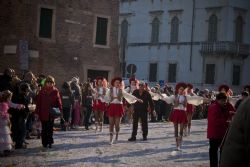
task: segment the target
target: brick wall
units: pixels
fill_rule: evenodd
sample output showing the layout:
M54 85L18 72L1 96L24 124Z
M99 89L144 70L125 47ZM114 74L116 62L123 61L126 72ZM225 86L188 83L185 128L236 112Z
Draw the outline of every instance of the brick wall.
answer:
M115 75L120 75L118 52L118 38L119 0L35 0L5 0L0 2L0 33L1 37L0 42L0 72L2 72L5 68L10 67L14 68L20 74L20 63L19 40L24 39L28 41L29 49L38 53L39 57L29 57L29 70L33 71L36 74L50 74L55 76L57 83L60 84L65 80L69 80L72 76L77 75L81 78L82 81L86 80L86 66L92 66L98 71L99 67L111 69L109 76L110 79ZM46 41L39 39L37 35L38 27L39 6L50 7L56 10L55 21L55 41ZM95 15L103 15L111 17L110 40L110 48L100 48L94 47L93 42L95 19ZM4 53L4 45L17 45L17 51L13 54Z

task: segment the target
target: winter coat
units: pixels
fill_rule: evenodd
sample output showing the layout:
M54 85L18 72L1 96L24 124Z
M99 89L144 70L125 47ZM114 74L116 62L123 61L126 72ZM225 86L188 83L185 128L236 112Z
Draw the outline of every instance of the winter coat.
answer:
M36 113L38 114L41 121L48 121L52 119L55 119L50 115L50 111L52 107L58 107L62 113L62 104L60 95L58 89L54 87L46 87L46 86L42 88L42 89L39 93L37 97L36 108Z
M228 128L230 119L231 119L231 114L228 112L231 111L231 106L229 105L228 104L223 107L216 101L210 105L208 109L208 117L207 138L210 139L223 139L224 136Z
M74 102L73 97L73 95L71 91L66 89L62 89L61 94L61 96L63 108L71 108L72 104L73 106L73 100Z

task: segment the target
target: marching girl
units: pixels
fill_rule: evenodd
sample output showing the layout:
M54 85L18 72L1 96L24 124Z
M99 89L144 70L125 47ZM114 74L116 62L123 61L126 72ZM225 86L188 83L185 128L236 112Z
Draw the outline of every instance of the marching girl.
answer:
M185 128L185 135L189 135L188 136L190 135L191 123L195 107L194 109L194 105L193 105L189 103L188 102L186 107L187 119L187 124ZM187 84L187 90L186 88L187 94L187 96L194 96L193 89L193 85L191 84Z
M187 99L184 93L184 89L188 86L184 83L178 83L176 86L175 91L176 89L176 93L174 101L174 106L173 111L170 116L170 121L173 122L174 126L174 131L176 140L176 144L177 150L180 150L182 143L182 139L184 126L187 122L186 108L187 104Z
M167 96L164 94L161 95L161 99L168 103L169 104L174 104L173 110L170 115L170 121L173 122L174 126L174 132L175 134L177 151L181 150L183 133L184 125L187 124L188 120L187 119L187 112L186 114L187 103L194 105L197 105L195 106L202 104L205 99L205 98L198 96L192 96L186 95L185 90L187 86L187 84L180 82L182 83L178 83L175 88L175 95Z
M139 88L139 81L134 77L133 77L129 79L130 86L125 89L126 92L130 94L132 94L134 91L135 90ZM127 115L128 123L131 124L132 122L133 106L134 105L128 104L126 106L127 111Z
M123 101L122 102L123 96L127 101L127 102L131 104L136 102L138 99L135 97L125 92L122 83L122 78L118 77L116 77L112 79L111 83L111 87L106 97L110 103L107 112L109 119L109 124L110 138L110 142L111 146L113 143L114 127L116 134L115 139L117 142L120 129L120 125L121 119L124 114Z
M106 96L107 88L107 80L102 77L97 77L96 82L96 87L94 91L95 92L94 97L93 109L95 116L95 120L96 130L97 132L99 127L100 128L99 131L102 132L103 130L103 125L104 111L106 110L106 106L104 98L105 94Z

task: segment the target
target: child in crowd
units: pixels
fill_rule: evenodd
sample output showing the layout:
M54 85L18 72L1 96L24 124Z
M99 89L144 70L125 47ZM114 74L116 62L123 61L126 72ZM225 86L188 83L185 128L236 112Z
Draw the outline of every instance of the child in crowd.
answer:
M11 127L10 121L10 117L8 113L8 110L10 107L13 108L21 109L25 107L24 106L20 104L16 104L12 103L11 102L12 93L10 91L6 90L7 91L0 92L0 153L4 155L4 156L8 156L11 153L12 149L12 140L10 135L11 133L10 127Z

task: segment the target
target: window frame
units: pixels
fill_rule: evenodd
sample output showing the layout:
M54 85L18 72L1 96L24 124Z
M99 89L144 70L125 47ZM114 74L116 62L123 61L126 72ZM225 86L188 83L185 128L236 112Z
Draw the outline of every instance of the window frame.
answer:
M158 17L154 17L154 18L151 24L151 42L152 44L156 44L159 43L160 28L160 21Z
M179 39L179 31L180 19L176 16L175 16L171 19L170 30L170 43L178 43ZM176 20L178 22L173 22Z
M93 34L93 47L102 48L110 48L110 38L111 32L110 34L111 30L111 16L103 15L102 15L96 14L98 15L94 15L94 26L93 31L94 29ZM96 35L97 27L97 19L98 17L103 18L104 18L108 19L107 30L107 34L106 41L107 39L106 45L96 44L96 37L97 33Z
M148 78L149 82L157 82L158 78L158 70L159 64L156 62L149 62L149 69ZM150 76L151 72L151 64L156 64L156 70L155 81L151 81L150 79L152 78L150 78L151 74Z
M212 63L206 63L205 66L205 74L204 83L208 85L214 85L216 81L216 64ZM207 80L207 65L214 65L214 70L213 83L208 83Z
M168 75L167 80L169 83L176 83L177 81L177 72L178 64L175 62L171 63L168 63L168 67L167 71ZM169 76L170 72L169 68L170 70L170 65L172 65L175 64L176 65L175 72L175 81L171 81L169 80L170 76L170 74Z
M240 64L232 64L232 69L231 78L232 76L231 84L234 86L240 86L241 84L241 80L242 76L241 78L242 71L242 68ZM239 76L238 84L234 84L234 67L237 66L238 66L240 70L239 73L238 77Z
M207 41L210 42L217 42L218 40L218 26L219 20L217 15L216 14L212 14L212 16L211 14L208 20L208 29L207 34L208 32ZM216 18L215 19L215 20L212 19ZM212 22L215 21L217 22ZM215 24L217 25L214 25Z
M56 42L55 34L56 26L56 7L52 6L44 5L39 5L38 7L37 14L38 12L37 17L37 31L36 35L39 40L41 41L50 42L54 42L52 43ZM53 11L52 18L52 23L51 34L51 38L48 38L40 37L40 24L41 10L42 8L49 9L51 9Z
M238 15L235 20L235 32L234 30L235 35L234 33L235 38L235 42L239 43L243 43L244 39L244 18L240 15ZM238 37L239 33L238 28L238 22L241 17L241 22L242 20L241 25L241 31L242 31L240 35L241 35L239 39L239 35Z

